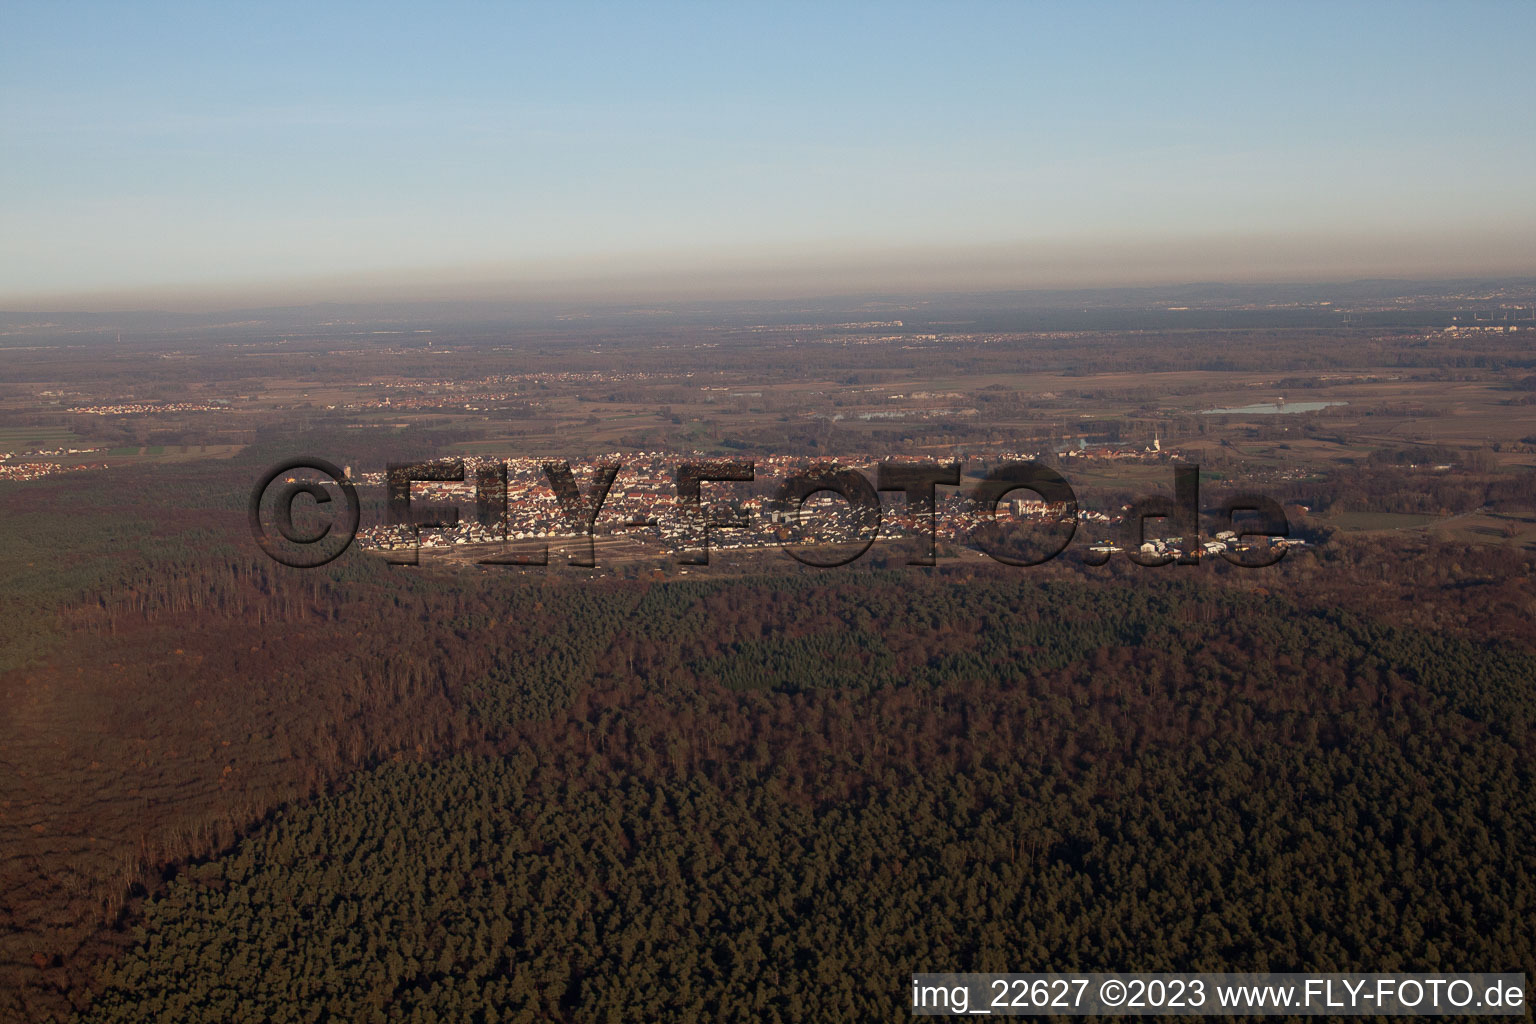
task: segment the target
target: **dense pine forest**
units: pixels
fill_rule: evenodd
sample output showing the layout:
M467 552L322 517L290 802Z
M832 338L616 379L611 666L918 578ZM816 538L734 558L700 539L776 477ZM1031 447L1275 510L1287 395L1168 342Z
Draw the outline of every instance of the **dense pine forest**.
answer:
M1484 658L1470 645L1315 614L1252 636L1259 607L1225 604L1215 643L1145 642L1180 605L1154 601L1105 626L1087 593L1078 594L1086 662L1046 648L1015 587L992 585L902 601L901 613L931 612L937 635L958 616L1014 613L1022 628L991 627L996 642L962 656L935 654L913 672L808 691L775 689L771 677L734 691L645 666L660 687L605 687L557 722L527 728L491 751L432 764L397 762L351 777L338 795L276 817L231 855L188 868L151 905L83 1020L871 1020L904 1016L902 977L916 964L1006 971L1024 962L1057 968L1419 970L1531 965L1536 796L1530 773L1530 655ZM777 660L797 678L817 677L819 661L860 646L819 636L794 643ZM837 603L855 620L879 603L850 595ZM1073 596L1028 589L1035 600Z

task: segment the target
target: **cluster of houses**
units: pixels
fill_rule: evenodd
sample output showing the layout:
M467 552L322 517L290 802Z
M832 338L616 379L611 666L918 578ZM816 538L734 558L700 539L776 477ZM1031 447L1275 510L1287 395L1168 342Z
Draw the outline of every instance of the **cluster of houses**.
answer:
M1142 448L1106 446L1094 448L1082 447L1058 452L1058 457L1064 460L1082 461L1143 462L1174 462L1183 461L1183 456L1177 453L1162 451L1160 442L1154 441L1152 445Z
M22 453L12 452L0 452L0 463L15 458L41 458L89 454L107 450L98 446L81 448L71 447L65 447L33 450Z
M779 546L787 542L832 544L868 540L871 524L867 511L827 492L815 494L796 510L773 497L782 481L808 467L803 456L775 455L754 457L755 480L751 482L717 482L704 484L702 511L678 505L674 475L682 458L673 453L641 452L608 457L621 465L592 529L597 536L625 536L667 553L696 547L701 537L701 514L711 521L710 547L723 550ZM466 458L463 481L416 481L410 494L414 515L435 507L458 509L457 525L418 529L381 522L365 527L357 537L362 547L380 550L422 547L440 548L546 540L558 543L583 535L584 525L562 507L539 459L481 460ZM1003 517L1027 523L1064 523L1073 515L1068 506L1018 496L991 512L966 495L943 489L936 495L934 528L937 540L968 547L976 530ZM927 536L928 518L892 494L881 502L880 537ZM505 516L497 494L490 494L490 522L481 522L475 480L482 466L506 465ZM1123 515L1078 508L1074 517L1090 536L1110 536ZM1205 550L1213 553L1240 546L1236 536L1227 532L1204 544ZM366 488L386 488L385 473L363 473L353 481ZM1179 539L1149 541L1148 553L1160 553ZM573 470L579 489L589 487L590 475L585 469ZM1119 551L1112 541L1103 540L1094 549Z
M101 405L89 405L72 407L69 411L74 413L104 416L198 412L229 411L230 407L226 401L215 400L208 402L130 402Z
M491 375L471 380L444 379L391 381L379 380L360 382L357 387L396 393L343 404L341 408L368 410L409 410L464 409L470 411L484 411L486 407L516 401L538 406L543 403L530 400L530 386L539 387L558 385L610 384L656 380L658 375L640 371L616 372L558 372Z
M46 460L63 456L86 455L106 450L100 447L61 447L49 449L40 449L23 452L0 452L0 481L30 481L61 473L104 469L108 467L105 463L74 464L66 465Z
M82 464L66 466L52 462L26 462L10 463L0 464L0 481L29 481L60 473L105 469L107 465L103 463Z
M1216 532L1214 538L1200 543L1200 550L1206 555L1218 555L1228 552L1239 554L1273 548L1304 547L1307 541L1297 538L1273 537L1269 538L1249 536L1240 538L1234 530ZM1139 554L1144 557L1182 556L1189 553L1183 537L1149 538L1139 546ZM1091 553L1101 555L1119 553L1125 549L1106 538L1088 547Z

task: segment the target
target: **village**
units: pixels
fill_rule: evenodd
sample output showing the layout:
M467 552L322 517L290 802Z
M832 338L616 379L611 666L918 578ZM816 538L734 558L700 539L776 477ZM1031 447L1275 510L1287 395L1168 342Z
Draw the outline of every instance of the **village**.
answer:
M960 549L975 548L977 531L991 524L1011 524L1019 530L1060 528L1074 519L1076 535L1099 557L1123 551L1119 535L1129 504L1103 511L1044 501L1020 487L991 509L964 490L936 491L932 518L894 494L884 500L872 528L869 510L823 489L800 504L777 497L784 482L809 468L803 456L769 455L753 459L754 477L750 482L705 482L700 508L677 501L677 471L689 458L655 451L608 455L573 469L578 488L589 488L595 467L618 466L611 487L601 496L583 491L583 507L565 507L559 499L541 460L524 458L501 461L473 457L462 460L463 480L415 480L410 484L409 515L418 525L391 522L396 516L383 515L359 532L358 543L365 550L414 553L421 549L454 550L479 557L483 548L545 543L568 544L586 537L624 538L632 552L674 556L698 549L707 521L709 549L720 551L765 549L787 545L834 546L932 536L934 543ZM1305 544L1297 538L1242 538L1230 529L1186 546L1182 537L1153 537L1150 526L1137 554L1145 561L1197 552L1208 555ZM389 474L367 471L352 479L383 510ZM505 497L486 489L484 471L505 464ZM860 456L838 462L841 468L856 467L872 478L878 459ZM1127 458L1146 453L1105 450L1102 458ZM1086 451L1063 453L1078 460L1093 457ZM889 462L919 463L916 457L899 457ZM1019 453L1016 462L1028 461L1039 454Z

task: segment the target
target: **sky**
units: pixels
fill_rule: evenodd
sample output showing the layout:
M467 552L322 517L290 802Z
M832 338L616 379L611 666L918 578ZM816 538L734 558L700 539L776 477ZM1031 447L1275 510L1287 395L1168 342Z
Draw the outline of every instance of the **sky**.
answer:
M840 290L983 289L1220 280L1318 280L1354 277L1536 274L1536 3L1015 3L388 4L8 4L0 14L0 309L168 307L262 299L823 293Z

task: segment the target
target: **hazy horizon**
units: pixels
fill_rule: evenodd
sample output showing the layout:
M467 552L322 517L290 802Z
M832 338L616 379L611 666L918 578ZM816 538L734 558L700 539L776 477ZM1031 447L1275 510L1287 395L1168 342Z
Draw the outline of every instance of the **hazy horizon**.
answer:
M1528 181L1536 140L1520 130L1536 103L1536 74L1520 52L1536 25L1530 5L1298 5L1280 10L1214 6L1059 8L986 4L737 11L708 8L370 8L370 17L287 5L260 15L163 4L130 11L89 3L14 11L0 46L0 136L11 156L0 170L0 213L10 230L0 260L0 309L188 309L318 301L553 298L633 300L794 296L858 290L975 290L1536 273L1536 196Z
M1016 248L932 253L806 265L732 263L728 258L643 268L643 260L608 261L602 266L423 268L419 270L193 286L175 285L79 293L0 294L0 310L66 312L204 312L334 303L568 302L580 304L755 300L792 301L865 294L906 296L1182 287L1200 284L1275 286L1310 284L1324 286L1363 280L1442 281L1536 277L1536 259L1415 261L1415 249L1401 244L1399 259L1370 262L1339 259L1302 264L1284 259L1304 242L1289 249L1276 245L1245 263L1224 257L1243 250L1239 243L1192 243L1181 262L1162 258L1179 247L1166 245L1127 249L1110 260L1102 250L1042 246L1037 253Z

